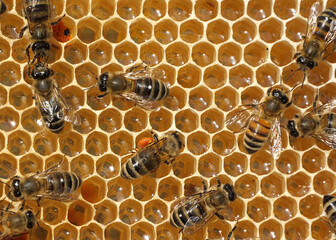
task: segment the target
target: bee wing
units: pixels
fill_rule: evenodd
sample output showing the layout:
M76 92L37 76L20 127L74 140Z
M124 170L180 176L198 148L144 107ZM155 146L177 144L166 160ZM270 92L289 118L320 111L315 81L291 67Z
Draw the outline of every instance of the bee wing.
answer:
M44 118L49 122L53 120L54 116L53 114L54 110L53 106L49 101L45 99L41 96L39 94L35 93L34 99L35 97L35 103L37 110L39 110L41 117L37 121L38 131L42 136L46 136L48 134L49 130L46 124L46 121L42 118ZM43 115L42 117L42 113L43 111Z
M336 107L336 99L333 99L324 104L320 106L316 109L316 113L321 114L319 115L323 115L330 112L332 109Z
M274 159L278 159L280 156L282 149L282 143L281 132L280 117L277 117L274 122L272 126L270 131L269 142L269 148L274 158Z
M327 34L326 33L325 42L324 50L326 49L331 42L335 40L336 36L336 20L333 20L330 24L330 28Z
M160 106L160 104L158 102L154 101L148 101L142 97L136 94L136 93L131 92L129 93L123 93L120 95L129 100L133 102L137 105L138 105L143 108L147 110L154 110L159 108Z
M307 26L305 39L309 39L315 31L315 30L317 26L317 18L319 14L322 10L321 5L319 2L315 2L312 6L310 10L310 12L307 23Z
M53 200L67 202L73 201L78 199L79 195L79 193L77 191L66 194L60 195L52 195L45 193L47 194L39 194L35 196L39 198L40 198Z
M238 133L239 132L241 132L245 130L249 123L251 121L260 114L257 113L261 110L260 109L261 104L257 105L253 105L252 107L246 108L240 111L232 116L227 118L225 122L226 127L231 130L234 129L239 129ZM238 127L238 126L242 126L243 127Z
M65 110L65 119L66 121L71 123L76 126L80 125L81 121L81 119L78 113L74 111L70 105L68 104L64 98L56 85L54 83L53 88L53 95L54 97L59 99L59 101Z
M215 214L212 212L213 213L208 213L207 215L202 217L196 216L194 216L190 217L185 225L184 230L183 228L183 233L190 235L194 233L204 226L213 216Z
M336 149L336 130L334 129L328 128L324 128L322 132L318 134L313 134L312 136L316 139L322 142L328 146L334 149Z

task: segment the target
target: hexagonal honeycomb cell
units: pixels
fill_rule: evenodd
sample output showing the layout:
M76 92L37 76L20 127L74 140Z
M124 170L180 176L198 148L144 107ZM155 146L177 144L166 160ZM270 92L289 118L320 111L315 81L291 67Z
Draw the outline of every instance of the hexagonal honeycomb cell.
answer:
M23 14L22 1L4 0L9 10L1 16L0 62L0 182L6 182L15 175L36 174L66 158L66 169L81 176L83 184L76 201L70 202L42 199L40 206L39 228L31 232L30 239L161 239L225 239L238 220L238 225L231 238L240 239L331 239L334 234L325 221L322 205L323 194L335 194L336 151L312 137L294 139L286 134L287 120L311 110L318 90L317 107L335 98L336 86L334 82L336 55L332 54L310 71L306 71L304 86L300 86L304 77L293 59L293 55L302 47L309 13L314 0L226 0L222 1L208 0L141 0L69 0L53 1L53 22L65 14L62 20L70 32L72 40L62 43L51 37L51 48L48 64L69 108L78 114L80 124L67 123L61 134L45 133L41 128L41 117L35 106L33 82L28 76L26 47L32 42L27 31L21 39L18 35L27 22ZM282 151L279 159L274 159L266 147L250 156L242 145L243 133L238 134L227 123L227 119L240 110L241 105L250 106L261 103L266 95L267 89L278 84L289 92L293 105L286 109L282 119ZM217 177L224 183L234 184L239 198L224 211L228 218L223 221L214 217L192 236L180 232L168 223L174 201L188 194L198 194L203 191L202 181L211 186L217 186ZM134 103L116 96L96 97L102 94L97 87L86 89L98 85L96 77L104 72L124 72L143 61L154 75L167 84L171 91L158 110L148 111L137 107ZM177 130L183 134L184 150L169 166L163 163L156 172L137 180L128 181L120 177L121 167L131 155L142 137L148 136L151 129L160 135ZM325 7L335 7L335 0L319 1ZM0 200L5 197L10 189L0 186ZM327 52L332 50L333 44L329 45Z

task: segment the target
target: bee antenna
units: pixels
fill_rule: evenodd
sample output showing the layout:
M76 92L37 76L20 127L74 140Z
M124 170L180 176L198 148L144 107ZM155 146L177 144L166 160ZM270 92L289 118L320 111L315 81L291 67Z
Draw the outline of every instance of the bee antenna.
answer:
M302 83L297 83L299 84L294 85L294 87L289 90L284 93L287 93L292 92L297 86L301 84Z
M301 67L297 69L283 82L285 82L289 79L298 71L302 69L302 67Z
M41 210L40 210L36 213L35 217L36 215L36 217L40 214Z
M12 187L8 184L0 180L0 184L1 183L7 186L7 187L11 188Z

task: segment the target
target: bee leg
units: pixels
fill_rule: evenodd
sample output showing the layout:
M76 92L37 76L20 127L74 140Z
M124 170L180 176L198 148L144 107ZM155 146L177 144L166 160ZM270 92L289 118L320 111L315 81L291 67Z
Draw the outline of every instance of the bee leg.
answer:
M228 240L230 239L234 231L237 229L238 225L238 219L236 223L234 226L228 234L227 239Z
M154 142L158 142L159 141L158 136L153 130L151 130L151 134L153 138Z
M316 111L317 102L319 95L319 91L317 88L315 98L313 105L313 108L316 113Z
M24 208L25 204L25 200L23 200L22 203L22 205L21 205L19 210L22 211Z
M19 38L22 38L24 33L28 27L28 25L27 25L21 29L19 36Z
M52 27L54 25L57 25L65 16L65 14L56 21L51 23Z
M104 97L110 93L107 92L101 95L96 96L96 98L100 99Z
M204 180L202 180L203 190L203 192L204 194L207 190L207 186Z

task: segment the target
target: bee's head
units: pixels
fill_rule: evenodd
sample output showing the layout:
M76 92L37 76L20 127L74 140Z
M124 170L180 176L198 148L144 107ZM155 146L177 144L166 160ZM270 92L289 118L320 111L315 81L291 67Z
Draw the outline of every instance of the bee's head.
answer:
M97 82L100 91L102 92L106 92L107 90L107 85L108 77L109 77L107 73L104 73L100 75L98 79L98 84Z
M273 88L269 88L267 92L267 95L270 96L274 97L274 98L279 100L282 104L286 105L286 107L290 106L291 104L291 102L285 92L281 90Z
M298 57L296 61L298 65L299 66L303 68L307 68L311 70L312 69L317 66L317 63L313 61L305 59L303 56L299 56L301 57Z
M287 124L287 129L288 127L289 133L290 135L296 138L297 137L299 136L299 133L297 129L296 122L293 120L289 120Z
M33 78L33 79L38 80L43 80L48 78L53 75L53 71L47 67L43 64L36 64L34 69L32 70L31 74Z
M28 210L29 211L25 212L25 215L27 219L27 227L28 229L32 229L35 225L35 216L32 211Z
M16 198L20 198L22 195L20 187L20 178L18 177L14 177L10 185L11 189L11 194Z

